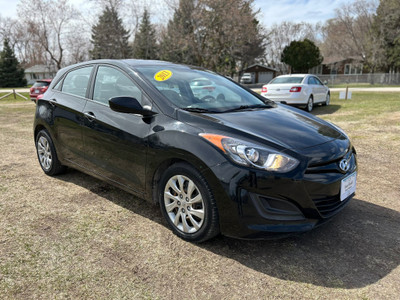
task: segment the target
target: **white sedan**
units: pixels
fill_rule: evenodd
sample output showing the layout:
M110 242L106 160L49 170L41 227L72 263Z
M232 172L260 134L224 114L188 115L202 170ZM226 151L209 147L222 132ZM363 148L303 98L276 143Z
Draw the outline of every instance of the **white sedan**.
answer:
M263 86L261 95L276 102L280 102L292 105L305 107L308 112L311 112L315 104L319 103L323 105L329 105L330 101L330 91L328 87L324 85L318 77L310 74L293 74L289 75L282 75L275 78L267 84Z

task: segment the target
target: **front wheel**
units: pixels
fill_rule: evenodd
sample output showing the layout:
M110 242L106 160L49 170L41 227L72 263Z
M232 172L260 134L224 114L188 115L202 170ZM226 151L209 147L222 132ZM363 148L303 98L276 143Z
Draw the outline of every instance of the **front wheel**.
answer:
M185 240L195 242L202 242L212 238L219 233L219 227L218 214L215 200L212 192L205 178L193 167L185 163L177 163L167 169L160 180L159 193L159 201L163 215L174 233Z

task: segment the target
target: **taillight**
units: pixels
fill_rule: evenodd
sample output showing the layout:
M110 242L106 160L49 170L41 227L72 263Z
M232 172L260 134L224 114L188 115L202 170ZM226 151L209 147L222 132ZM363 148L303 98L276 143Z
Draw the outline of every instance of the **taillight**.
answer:
M302 87L297 87L299 86L295 87L292 87L290 90L290 92L301 92Z
M265 86L263 86L262 89L261 93L262 92L263 93L267 93L268 91L267 87Z
M38 95L35 102L36 102L40 99L44 97L43 96L45 95L42 94Z
M46 92L48 88L48 86L46 86L41 89L42 93Z

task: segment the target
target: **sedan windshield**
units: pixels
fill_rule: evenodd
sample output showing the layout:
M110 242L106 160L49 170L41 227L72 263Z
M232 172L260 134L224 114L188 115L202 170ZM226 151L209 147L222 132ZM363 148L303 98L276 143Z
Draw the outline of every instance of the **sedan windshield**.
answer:
M298 77L278 77L272 80L269 84L286 84L284 83L293 84L300 84L304 78L305 77L300 77L296 76Z
M196 112L224 112L243 109L257 109L269 107L265 102L236 84L225 78L212 72L188 67L170 66L141 66L136 69L169 100L178 107L185 110Z

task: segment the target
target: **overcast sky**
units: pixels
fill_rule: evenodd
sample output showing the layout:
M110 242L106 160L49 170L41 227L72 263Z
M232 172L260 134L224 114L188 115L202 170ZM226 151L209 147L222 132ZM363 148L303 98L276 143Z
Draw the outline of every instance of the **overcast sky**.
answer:
M323 22L328 19L334 17L334 11L344 3L352 1L346 0L255 0L255 4L256 8L260 8L261 12L259 19L265 26L269 26L275 23L279 23L283 21L290 21L299 22L303 21L312 23ZM0 0L0 14L4 17L15 17L17 4L20 0ZM69 0L77 7L84 4L88 0Z

